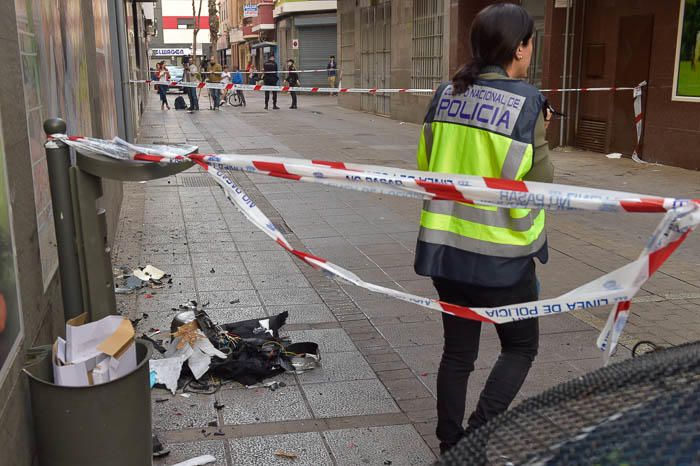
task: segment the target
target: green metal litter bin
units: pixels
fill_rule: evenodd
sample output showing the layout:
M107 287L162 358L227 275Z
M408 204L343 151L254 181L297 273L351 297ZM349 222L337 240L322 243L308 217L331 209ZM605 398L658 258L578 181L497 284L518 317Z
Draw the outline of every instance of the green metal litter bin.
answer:
M23 369L29 379L35 437L40 466L146 466L152 463L151 403L148 363L153 349L149 342L136 339L137 367L135 371L119 379L100 385L85 387L66 387L53 384L50 347L33 363Z

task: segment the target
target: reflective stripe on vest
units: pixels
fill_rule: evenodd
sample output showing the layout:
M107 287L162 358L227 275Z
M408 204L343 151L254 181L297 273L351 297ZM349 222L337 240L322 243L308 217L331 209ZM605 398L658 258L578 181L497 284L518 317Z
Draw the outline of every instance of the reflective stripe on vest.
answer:
M425 201L423 208L424 211L436 214L453 216L459 219L483 225L504 228L519 232L526 232L532 228L541 210L518 209L528 212L522 217L513 217L510 212L515 209L509 209L481 206L474 206L458 202L442 201Z
M447 86L434 101L433 119L424 124L418 158L430 171L522 180L532 167L534 149L531 136L524 140L514 139L527 133L526 128L517 126L524 120L535 130L531 122L537 118L540 107L529 102L527 97L516 94L509 89L492 88L482 81L463 95L452 96L452 86ZM445 201L426 201L422 212L419 240L479 254L510 258L523 257L536 253L547 241L544 233L545 215L544 210L508 209Z

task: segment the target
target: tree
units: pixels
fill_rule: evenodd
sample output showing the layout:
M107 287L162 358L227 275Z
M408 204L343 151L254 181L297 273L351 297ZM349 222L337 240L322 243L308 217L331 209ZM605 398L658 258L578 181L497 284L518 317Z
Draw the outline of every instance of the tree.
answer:
M208 0L209 25L210 35L210 56L215 56L217 48L218 35L219 31L219 20L217 12L217 0Z
M199 58L197 55L197 35L200 30L200 18L203 0L199 0L199 6L197 11L195 8L195 0L192 0L192 8L194 19L193 39L192 44L192 52L194 63L198 66L200 65Z

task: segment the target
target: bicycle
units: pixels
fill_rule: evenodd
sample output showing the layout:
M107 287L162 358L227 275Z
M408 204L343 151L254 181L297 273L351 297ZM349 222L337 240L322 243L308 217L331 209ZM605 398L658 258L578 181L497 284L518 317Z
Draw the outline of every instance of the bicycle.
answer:
M228 95L226 99L228 104L233 107L237 107L244 106L245 104L245 100L239 93L239 91L234 90L230 90Z

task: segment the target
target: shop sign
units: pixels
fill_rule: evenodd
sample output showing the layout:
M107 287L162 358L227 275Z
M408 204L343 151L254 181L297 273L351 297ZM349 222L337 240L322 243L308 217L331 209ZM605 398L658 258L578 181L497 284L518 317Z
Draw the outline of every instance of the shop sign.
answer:
M246 18L258 17L258 6L257 4L255 5L244 5L243 8L243 17Z
M191 48L152 48L151 51L151 57L161 57L182 56L187 56L191 54Z

